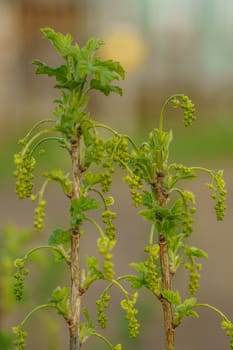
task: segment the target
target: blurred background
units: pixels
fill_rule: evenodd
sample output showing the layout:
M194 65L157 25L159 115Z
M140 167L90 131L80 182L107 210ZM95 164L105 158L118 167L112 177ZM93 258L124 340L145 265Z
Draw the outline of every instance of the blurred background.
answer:
M233 319L232 247L233 243L232 229L233 123L233 2L229 0L179 0L175 2L171 0L120 0L116 1L100 0L0 0L0 105L0 188L1 192L0 201L1 242L0 255L0 349L11 349L10 328L21 320L31 305L46 301L54 288L62 279L66 282L66 271L49 256L45 255L43 259L37 258L33 265L32 288L24 302L19 305L13 301L11 289L13 269L12 259L25 253L26 249L41 241L46 244L49 230L67 223L67 218L63 211L68 208L56 186L52 187L48 193L47 231L38 236L30 232L33 222L33 206L28 202L19 202L14 194L13 155L18 148L17 141L36 120L51 116L53 112L53 99L58 95L53 89L54 81L44 76L35 76L35 70L31 63L35 58L53 64L58 64L59 60L50 44L43 39L39 28L48 26L64 33L69 32L80 45L93 36L103 39L106 43L101 52L102 57L120 60L126 71L126 79L122 84L124 91L123 98L113 95L107 98L98 94L93 94L90 109L93 117L141 140L157 123L160 110L165 99L173 93L184 93L190 96L196 105L198 119L190 130L185 130L182 125L182 116L171 110L166 117L166 128L173 128L174 136L171 158L189 165L205 165L215 169L225 169L228 193L228 210L224 223L216 223L209 194L205 189L206 177L202 177L190 187L197 195L197 208L194 241L196 245L208 251L209 259L204 264L200 290L198 296L201 302L209 302L226 312L229 318ZM118 245L115 250L116 260L120 258L121 264L116 273L126 273L128 262L143 259L142 248L146 242L148 227L140 218L135 219L135 212L119 175L119 182L113 190L116 197L116 208L119 212L119 234ZM113 307L110 320L113 342L122 341L125 349L143 350L152 346L158 350L163 348L163 331L160 324L161 310L147 292L139 301L142 329L140 337L133 341L128 339L123 316ZM188 318L178 330L177 339L177 350L211 349L216 350L229 348L224 332L220 330L218 317L207 311L201 311L199 321ZM58 350L66 348L67 332L62 321L50 311L41 313L28 325L29 335L29 349L41 349ZM46 170L53 167L61 167L63 162L53 149L48 149L45 157L40 160L39 167ZM93 246L94 252L95 239L87 237L83 244L83 256L87 247ZM96 289L84 302L94 310ZM103 345L90 341L85 349L104 350ZM182 289L186 282L186 276L178 275L176 287ZM124 243L127 234L129 244Z

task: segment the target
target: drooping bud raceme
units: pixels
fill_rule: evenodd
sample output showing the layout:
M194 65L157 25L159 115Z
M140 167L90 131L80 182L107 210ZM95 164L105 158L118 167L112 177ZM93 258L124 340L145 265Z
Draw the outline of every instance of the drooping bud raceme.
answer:
M197 120L196 119L195 112L195 106L192 101L188 96L182 95L184 96L179 97L175 97L172 99L172 103L175 108L179 107L182 108L184 115L184 126L187 127L191 125L192 125L193 121Z
M103 329L106 328L107 318L105 311L109 306L110 299L110 295L106 292L104 292L101 296L96 302L97 310L97 314L98 322L99 326Z
M41 231L44 226L44 222L45 212L46 201L44 199L40 199L37 206L34 211L35 215L34 218L34 226L36 230L37 231Z
M207 186L212 192L211 198L212 197L215 201L216 199L215 209L217 220L222 221L225 215L226 206L225 201L226 203L226 196L227 192L225 188L225 182L223 178L223 170L219 170L216 174L212 173L212 183L208 183Z
M25 340L27 336L27 332L20 326L18 327L14 327L12 328L13 332L17 337L17 338L14 342L14 344L17 348L17 350L22 350L26 347L26 343Z
M17 269L17 271L14 275L15 280L14 283L14 288L13 290L16 300L21 300L23 296L24 288L24 284L25 276L27 276L29 272L30 271L26 268L25 267L25 263L24 259L16 259L14 264Z
M140 192L141 189L142 191L142 179L137 175L127 175L124 179L127 183L129 186L131 190L130 192L132 197L133 202L135 206L135 207L139 207L142 203L143 199L143 195Z
M138 311L134 306L136 302L138 297L138 293L134 293L130 299L130 296L121 301L121 307L126 311L126 315L125 317L128 322L128 329L130 337L135 338L139 333L140 325L136 317Z
M32 181L34 178L33 172L35 167L35 158L31 155L29 151L28 152L15 154L14 157L14 162L16 166L16 170L14 171L14 175L17 179L16 184L16 192L19 198L22 199L26 198L31 196L33 187L33 183Z

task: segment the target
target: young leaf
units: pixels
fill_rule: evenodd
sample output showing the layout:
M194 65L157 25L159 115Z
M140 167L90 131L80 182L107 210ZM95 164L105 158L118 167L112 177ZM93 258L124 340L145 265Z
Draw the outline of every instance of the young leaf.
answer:
M83 60L84 61L91 61L93 58L96 52L104 43L102 40L94 38L92 38L87 41L87 43L81 49L80 56Z
M71 203L70 209L71 219L71 223L72 227L76 227L81 225L85 219L86 216L85 216L84 212L90 210L98 209L100 206L100 205L95 199L87 197L81 196L81 197L73 199Z
M91 336L95 333L95 330L93 322L90 316L89 312L87 308L83 308L82 311L86 319L86 322L80 324L80 340L82 344Z
M152 194L150 192L146 191L144 191L143 198L143 205L147 207L148 208L152 208L153 204Z
M185 299L183 303L176 306L175 311L176 315L175 316L174 322L178 325L185 316L188 317L194 317L198 318L199 316L197 312L192 309L195 307L197 301L196 298L187 298L189 299Z
M128 276L126 280L130 282L133 289L137 290L144 286L147 287L148 283L147 280L148 270L144 262L141 262L137 263L131 263L130 266L132 266L136 271L140 273L141 276Z
M122 89L120 87L116 86L107 85L103 85L100 80L94 79L92 79L90 83L90 88L93 89L98 90L104 93L104 95L108 96L111 92L114 92L120 95L121 97L122 93Z
M162 296L170 303L173 305L178 305L182 303L180 295L178 291L175 292L171 290L165 290L161 291Z
M83 178L83 184L85 188L91 187L92 186L100 182L101 180L101 176L98 174L91 173L87 173Z
M198 248L189 246L185 246L185 253L188 257L192 258L190 257L206 258L206 259L208 258L208 254L203 250Z
M139 290L140 289L144 286L147 287L147 282L143 277L135 276L129 276L126 278L126 282L127 281L131 283L131 288L135 290Z
M101 206L100 205L94 198L91 198L82 196L79 198L77 198L72 201L73 208L75 208L78 212L79 210L83 211L87 211L97 209Z
M58 228L54 230L50 236L48 241L49 245L56 245L54 246L60 245L69 246L70 242L70 231L68 230L64 230L60 228Z
M98 261L96 257L90 257L86 256L86 261L88 269L88 272L86 277L83 282L83 287L85 290L89 288L89 287L95 280L104 279L104 275L99 269L99 265Z
M35 60L32 62L36 67L37 65L36 74L46 74L49 76L54 76L59 83L64 84L66 81L67 70L67 66L63 65L56 67L55 68L47 65L39 60Z
M69 174L67 174L65 175L61 169L55 169L49 173L45 173L44 176L52 180L56 181L60 183L64 192L66 195L70 195L71 193L72 188L72 184L69 178Z
M67 56L72 52L71 50L71 46L73 39L71 35L69 34L63 35L62 33L56 32L51 28L47 27L42 29L41 30L46 38L51 41L51 42L55 48L62 57L66 57ZM78 49L78 47L75 48Z
M148 274L147 273L147 269L144 263L145 262L133 263L135 262L131 263L130 262L130 266L131 266L138 272L144 275Z
M140 210L138 213L143 216L146 220L153 222L155 221L155 213L154 209L142 209L144 210Z
M66 287L60 288L62 287L57 287L53 292L51 297L49 301L50 302L54 305L58 313L59 314L67 318L69 317L70 307L70 299L69 301L70 295L70 289Z

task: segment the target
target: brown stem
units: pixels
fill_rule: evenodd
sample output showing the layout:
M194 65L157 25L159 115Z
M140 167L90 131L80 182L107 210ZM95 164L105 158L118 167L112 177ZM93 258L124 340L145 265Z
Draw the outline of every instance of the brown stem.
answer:
M169 262L167 241L163 233L160 233L159 237L160 255L161 272L162 282L162 290L171 290L171 275L169 266ZM172 307L170 303L161 295L160 300L162 305L164 317L164 325L166 337L166 350L174 350L174 337L173 316ZM165 207L168 199L168 195L164 187L164 180L165 176L164 172L160 171L157 174L155 182L152 184L156 192L157 199L161 207ZM162 217L161 219L159 215L158 220L162 221Z
M72 230L71 239L71 262L70 266L71 272L71 306L70 329L70 350L80 350L81 346L80 337L79 335L80 319L81 295L80 290L80 268L79 259L80 237L80 232L78 227ZM72 199L80 197L80 181L81 175L80 152L80 135L78 135L76 139L72 143L71 156L72 160L73 184Z
M164 298L162 296L161 301L163 310L164 318L164 324L166 336L166 350L173 350L174 348L174 335L173 318L172 307L170 303ZM167 242L163 235L160 235L159 246L160 244L160 261L161 265L162 281L162 289L165 290L170 290L171 288L171 278L169 266L168 253L167 246Z

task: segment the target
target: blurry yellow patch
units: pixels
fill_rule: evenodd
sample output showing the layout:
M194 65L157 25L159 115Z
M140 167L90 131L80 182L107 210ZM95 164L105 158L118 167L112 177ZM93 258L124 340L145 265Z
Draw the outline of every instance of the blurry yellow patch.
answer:
M120 62L123 67L127 72L132 71L138 69L145 59L146 55L146 46L140 34L135 28L118 28L112 31L109 35L104 38L105 45L101 49L101 56L105 59L112 59Z

